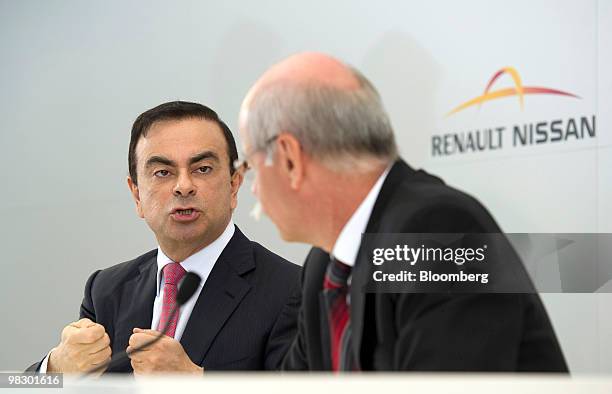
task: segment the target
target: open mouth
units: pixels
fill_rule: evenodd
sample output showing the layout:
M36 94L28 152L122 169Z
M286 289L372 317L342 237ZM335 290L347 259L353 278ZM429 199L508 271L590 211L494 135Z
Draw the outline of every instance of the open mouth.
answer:
M198 211L192 208L187 208L189 209L177 209L173 211L171 215L174 220L181 222L186 222L191 221L197 219L199 215Z

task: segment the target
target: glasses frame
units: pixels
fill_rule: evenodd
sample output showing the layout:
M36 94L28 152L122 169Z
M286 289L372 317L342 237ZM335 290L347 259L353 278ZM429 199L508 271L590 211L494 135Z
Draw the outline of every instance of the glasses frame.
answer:
M253 168L249 165L249 161L254 154L267 150L269 145L275 141L279 137L278 133L277 135L272 136L265 140L264 145L262 148L253 151L247 154L245 154L243 160L236 160L234 163L234 171L242 171L243 175L248 171Z

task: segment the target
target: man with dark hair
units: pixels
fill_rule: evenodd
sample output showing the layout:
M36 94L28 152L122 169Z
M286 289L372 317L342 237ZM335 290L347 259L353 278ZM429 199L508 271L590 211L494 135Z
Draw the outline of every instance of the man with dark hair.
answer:
M295 333L297 310L300 302L299 268L245 237L232 221L230 216L237 205L237 194L243 179L241 171L235 171L233 163L237 158L236 145L230 130L214 111L200 104L177 101L160 105L141 114L133 125L128 157L129 173L127 180L139 216L144 219L155 234L159 247L130 261L97 271L88 278L80 311L81 319L66 326L62 332L61 341L43 360L29 368L41 372L81 373L102 365L115 354L138 347L156 336L167 325L166 335L157 343L121 362L111 364L106 372L132 372L142 374L157 372L178 373L200 373L204 370L253 370L278 369ZM188 270L197 273L203 280L193 296L174 316L171 311L176 304L177 284Z
M222 132L227 145L227 155L229 159L228 164L231 176L235 171L234 164L238 158L238 154L235 141L229 127L221 120L216 112L206 106L196 103L176 101L162 104L143 113L135 120L132 129L128 155L128 164L129 174L133 182L137 184L137 178L136 147L141 137L146 135L146 133L153 123L166 120L179 120L193 118L198 118L212 122L216 124Z

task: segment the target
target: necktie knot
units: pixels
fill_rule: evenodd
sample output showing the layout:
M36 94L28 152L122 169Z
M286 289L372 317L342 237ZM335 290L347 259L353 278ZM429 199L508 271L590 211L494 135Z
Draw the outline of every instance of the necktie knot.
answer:
M163 271L164 280L164 284L167 284L177 286L179 282L183 277L186 274L186 270L182 267L180 263L173 262L164 266Z
M352 267L343 263L336 259L332 259L327 268L324 284L324 289L330 290L335 289L346 288L347 286L348 279L350 276Z

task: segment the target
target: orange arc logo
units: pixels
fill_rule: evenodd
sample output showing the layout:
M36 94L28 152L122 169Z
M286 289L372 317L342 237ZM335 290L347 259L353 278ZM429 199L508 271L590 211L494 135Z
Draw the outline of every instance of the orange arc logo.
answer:
M474 105L480 105L484 102L510 96L517 96L522 110L524 106L524 95L529 94L547 94L560 95L578 98L580 97L570 93L550 88L523 86L521 79L517 71L512 67L505 67L496 72L487 85L484 91L483 95L474 98L463 103L449 112L446 116L452 115L462 110ZM514 83L515 87L513 88L507 88L491 91L491 88L497 79L506 73L510 75Z

